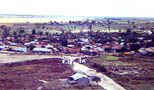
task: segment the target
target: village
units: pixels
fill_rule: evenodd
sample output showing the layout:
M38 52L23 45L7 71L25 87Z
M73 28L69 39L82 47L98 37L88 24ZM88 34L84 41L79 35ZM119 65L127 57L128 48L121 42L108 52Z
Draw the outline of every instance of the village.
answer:
M124 31L120 30L117 32L102 32L98 30L94 32L91 23L95 23L92 21L89 26L89 31L87 32L82 32L85 30L81 29L79 33L72 33L71 30L66 30L62 29L59 33L51 33L46 31L45 33L35 29L31 30L27 35L25 28L24 28L19 25L16 31L14 31L11 35L9 30L10 27L3 25L0 27L1 31L1 38L0 47L1 51L12 51L16 53L32 54L36 53L45 54L61 54L65 53L66 54L70 54L75 53L88 55L93 56L107 54L118 55L122 55L126 54L130 55L134 55L138 54L143 55L153 55L154 51L153 45L154 47L153 29L151 28L145 32L144 33L141 29L142 32L137 32L133 31L129 28ZM39 28L45 28L44 31L48 28L44 26L44 24L41 26L40 24ZM38 27L38 24L35 26ZM52 24L51 24L51 25L55 26Z
M126 83L124 78L120 82L115 79L113 80L109 78L114 78L118 75L131 75L138 74L139 72L143 73L146 69L130 66L130 64L116 66L117 62L113 60L121 60L122 57L123 61L125 57L132 57L136 58L137 57L152 57L154 54L154 37L153 25L143 29L148 29L145 31L140 27L136 27L137 31L133 31L132 27L125 30L118 24L114 22L108 21L104 22L104 26L105 24L107 29L105 32L95 27L101 26L102 23L94 21L70 21L67 23L50 22L48 23L28 23L30 22L12 24L12 26L2 25L0 27L1 36L0 45L0 53L6 55L2 56L1 63L6 63L6 66L2 66L7 69L8 66L15 68L16 71L11 71L9 73L15 72L19 72L23 73L25 72L18 68L16 70L16 66L24 69L30 67L35 70L34 67L39 75L39 68L40 63L43 70L41 72L48 74L44 77L42 73L35 78L38 82L43 83L37 87L37 84L32 87L26 84L24 87L29 89L30 88L41 90L71 90L75 89L92 90L136 90L129 86L125 86L124 82ZM51 82L50 78L43 79L46 77L50 77L50 73L57 72L63 72L60 70L61 66L68 69L64 73L68 73L65 75L63 74L65 78L61 76L55 79L55 82ZM51 63L50 68L55 67L55 63L58 67L49 73L46 69L49 69L48 64L46 67L46 62ZM119 25L120 30L112 30L111 26L115 25ZM111 61L107 61L115 64L109 64L105 61L109 59L104 57L111 57ZM72 28L76 28L79 29L79 32L73 32ZM50 29L55 29L60 30L57 32L52 32L52 34ZM27 72L30 78L34 75L31 72ZM16 88L14 85L13 89L20 88L17 83ZM57 86L54 87L53 83L57 82ZM72 27L71 29L69 25L78 25ZM3 73L1 74L3 75L5 69L2 69ZM23 78L27 74L22 74ZM64 28L66 24L69 27ZM5 60L8 56L10 59ZM72 71L69 66L74 69ZM11 86L14 82L11 84L6 83ZM36 66L32 63L37 63ZM59 85L64 85L63 88ZM8 88L6 87L2 85L3 88ZM15 57L17 60L13 61ZM98 61L102 59L104 61ZM16 77L16 74L12 76ZM51 61L55 58L56 60ZM115 80L118 84L114 82ZM130 25L126 26L129 27ZM118 58L120 59L113 59ZM24 67L22 65L26 66ZM25 63L30 63L26 64Z

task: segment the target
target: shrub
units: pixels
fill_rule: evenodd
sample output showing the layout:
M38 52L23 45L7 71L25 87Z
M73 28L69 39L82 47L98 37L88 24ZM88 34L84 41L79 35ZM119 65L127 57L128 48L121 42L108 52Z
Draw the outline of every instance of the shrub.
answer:
M99 68L100 65L95 63L91 66L94 68Z
M92 80L98 82L102 80L98 77L94 77Z
M79 89L84 89L84 87L85 86L81 85L78 84L74 86L74 88Z
M97 68L97 72L107 72L107 70L104 66L100 66Z

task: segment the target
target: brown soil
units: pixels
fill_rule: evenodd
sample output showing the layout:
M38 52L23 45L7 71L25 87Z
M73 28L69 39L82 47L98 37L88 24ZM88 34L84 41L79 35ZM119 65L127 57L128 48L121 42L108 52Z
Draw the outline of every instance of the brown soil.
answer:
M14 63L4 64L0 65L0 89L3 90L14 90L12 89L19 90L37 90L38 87L43 86L43 83L38 80L40 80L51 81L61 79L65 79L67 78L74 73L71 68L67 65L61 64L60 60L56 59L47 59L37 60L29 61Z

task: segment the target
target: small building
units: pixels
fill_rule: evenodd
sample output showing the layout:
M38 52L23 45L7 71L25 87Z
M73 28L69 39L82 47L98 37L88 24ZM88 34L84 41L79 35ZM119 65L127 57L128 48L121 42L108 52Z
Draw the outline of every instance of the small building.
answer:
M73 80L77 83L75 84L86 86L90 85L89 84L89 80L87 76L83 74L79 73L77 73L69 77L70 80Z
M51 51L51 49L43 48L35 48L34 47L33 52L37 52L50 53Z
M77 73L69 77L71 80L75 80L75 81L79 79L84 77L87 78L87 76L83 74L79 73Z
M0 50L6 49L5 48L5 46L0 46Z
M27 48L17 47L11 49L14 51L21 52L27 53L25 52L27 52Z

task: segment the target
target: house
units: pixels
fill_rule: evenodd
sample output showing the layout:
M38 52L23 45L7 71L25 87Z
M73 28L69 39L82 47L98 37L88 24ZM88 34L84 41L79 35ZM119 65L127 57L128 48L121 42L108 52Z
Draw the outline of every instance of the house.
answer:
M145 48L141 48L137 51L142 55L146 55L147 53L145 50Z
M83 74L79 73L77 73L69 77L69 79L75 81L75 84L86 86L90 85L89 84L89 80L87 76Z
M49 44L44 47L50 49L54 48L52 45Z
M18 43L14 43L10 42L9 45L14 46L18 45L16 44Z
M89 85L89 81L88 78L84 77L83 77L79 79L78 78L77 82L79 85L88 86Z
M25 52L27 52L27 48L17 47L11 49L14 51L21 52L27 53Z
M5 46L0 46L0 50L6 49L5 48Z
M53 51L51 49L43 48L35 48L34 47L33 52L38 52L49 53Z
M84 77L87 78L87 76L83 74L79 73L77 73L69 77L69 79L77 81L75 80L77 80Z

